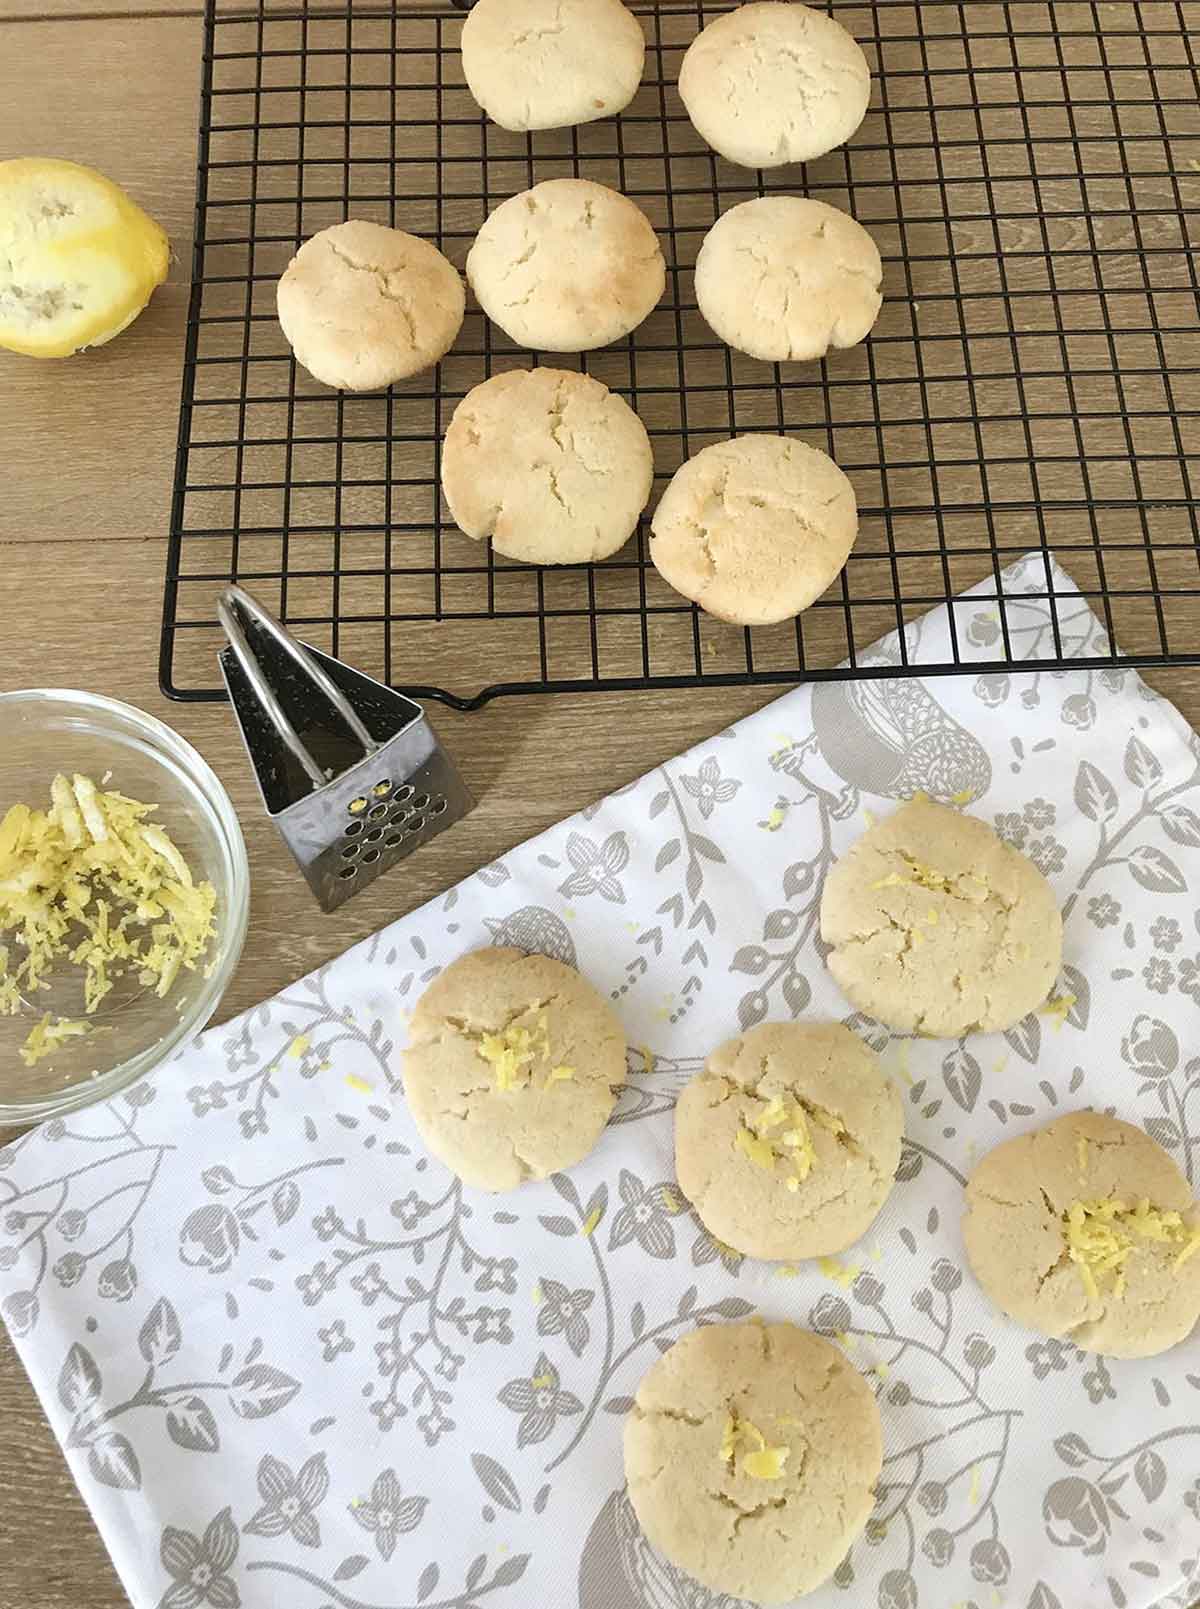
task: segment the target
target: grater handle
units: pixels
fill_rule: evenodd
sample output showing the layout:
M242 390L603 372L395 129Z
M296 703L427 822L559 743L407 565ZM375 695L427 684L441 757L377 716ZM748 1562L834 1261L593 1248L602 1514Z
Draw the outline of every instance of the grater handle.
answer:
M244 629L241 616L246 616L275 639L276 643L293 659L301 670L321 691L363 747L365 756L377 752L380 746L368 731L344 695L323 669L286 630L277 619L240 586L232 585L222 591L217 604L218 617L236 656L254 692L285 744L317 787L323 787L330 779L309 752L265 676Z

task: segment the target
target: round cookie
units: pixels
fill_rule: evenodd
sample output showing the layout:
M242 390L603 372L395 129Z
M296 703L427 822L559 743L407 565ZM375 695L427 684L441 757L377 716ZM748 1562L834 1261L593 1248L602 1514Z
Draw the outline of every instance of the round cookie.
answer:
M476 0L464 23L461 38L463 72L472 95L492 120L510 132L566 127L614 115L626 107L638 89L644 65L645 41L639 22L620 0Z
M1062 922L1052 889L1030 859L1001 841L986 823L920 795L868 829L830 871L822 893L820 921L831 973L851 1003L893 1030L940 1038L1007 1029L1045 1001L1061 966Z
M1139 1128L1095 1112L1081 1111L1058 1118L1041 1129L1001 1143L981 1161L967 1182L963 1235L972 1271L989 1297L1006 1314L1042 1335L1069 1339L1082 1349L1122 1358L1154 1356L1188 1337L1200 1315L1200 1213L1185 1177L1170 1156Z
M465 290L459 273L433 245L418 237L371 222L352 220L329 227L308 239L292 259L277 285L278 319L299 363L322 383L339 389L363 391L380 389L433 366L451 346L461 326L465 308Z
M467 278L484 312L515 342L539 351L578 352L604 346L627 334L645 319L664 293L665 267L658 241L645 214L624 195L589 180L564 178L545 181L504 201L488 215L467 257Z
M788 196L769 196L747 200L724 213L707 233L696 260L695 287L700 312L721 340L748 355L766 361L809 361L822 358L831 347L844 348L861 342L873 326L881 306L882 267L879 252L870 235L848 214L823 202Z
M604 559L625 544L649 498L653 479L653 455L645 426L626 403L597 380L573 371L538 368L497 374L471 390L457 406L444 440L441 465L442 487L453 518L466 534L479 540L491 536L494 549L503 556L540 564L582 563Z
M409 1111L428 1149L467 1184L488 1191L510 1191L529 1178L541 1179L575 1164L592 1150L608 1119L625 1076L625 1038L610 1007L574 969L547 957L500 946L471 952L449 966L424 992L413 1011L401 1070Z
M861 1238L893 1187L904 1123L899 1094L883 1074L873 1051L841 1023L765 1023L722 1045L678 1098L675 1124L676 1170L680 1187L711 1234L748 1256L764 1259L801 1259L839 1252Z
M858 532L857 506L852 483L827 455L794 438L755 433L705 447L679 467L663 494L652 521L651 559L667 583L715 617L743 625L769 624L791 618L807 608L841 572Z
M760 1604L781 1604L818 1586L834 1572L871 1513L882 1460L881 1419L871 1390L834 1344L792 1325L752 1323L704 1326L683 1335L644 1375L624 1427L624 1461L630 1499L647 1538L672 1562L712 1590Z
M845 28L825 14L798 3L763 0L717 17L693 40L681 63L678 85L681 99L696 130L719 154L744 167L765 168L814 159L843 144L861 124L870 98L870 70L861 48Z

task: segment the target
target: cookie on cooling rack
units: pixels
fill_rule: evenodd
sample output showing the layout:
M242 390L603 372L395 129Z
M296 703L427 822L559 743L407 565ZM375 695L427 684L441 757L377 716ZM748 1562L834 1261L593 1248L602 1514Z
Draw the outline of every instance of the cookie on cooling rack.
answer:
M471 390L457 406L444 440L441 463L442 485L453 519L468 536L481 540L491 537L495 551L507 557L540 564L588 563L610 556L628 540L651 493L654 461L646 428L630 407L598 380L574 371L538 368L497 374Z
M819 201L789 196L769 196L747 200L723 214L704 237L695 266L695 288L700 312L721 340L752 357L768 361L809 361L823 358L830 347L845 348L860 343L873 326L881 306L882 265L879 252L869 233L845 212Z
M626 1045L621 1027L605 1000L571 967L543 956L501 946L470 952L448 967L424 992L412 1014L402 1070L408 1109L429 1150L469 1185L488 1191L511 1191L528 1178L543 1179L582 1160L597 1143L625 1079Z
M669 585L717 618L744 625L763 625L792 618L810 605L842 571L859 528L856 499L850 480L827 455L794 438L757 433L713 444L686 461L669 482L653 517L650 553L656 567Z
M434 365L452 345L464 320L465 292L460 274L431 243L404 232L363 220L350 220L327 228L306 241L287 267L276 288L279 321L299 363L321 382L337 389L363 391L380 389Z
M842 145L862 123L870 97L870 71L862 50L846 29L825 13L782 0L760 0L718 17L702 30L685 53L679 72L679 93L695 129L719 154L744 167L764 168L812 160Z
M628 105L641 83L646 42L639 22L620 0L476 0L464 23L461 38L463 72L472 95L492 120L511 132L571 126L614 115Z
M519 345L542 351L579 352L605 346L630 332L643 321L663 295L666 265L649 219L629 198L590 180L567 178L545 181L504 201L488 215L468 255L466 269L469 283L486 315Z

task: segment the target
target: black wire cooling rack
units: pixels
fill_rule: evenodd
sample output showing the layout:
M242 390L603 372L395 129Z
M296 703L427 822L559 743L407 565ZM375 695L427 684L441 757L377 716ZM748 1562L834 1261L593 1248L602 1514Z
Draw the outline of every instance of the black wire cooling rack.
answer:
M231 578L245 583L307 639L405 690L467 708L503 691L684 686L906 672L905 639L889 663L863 663L863 650L880 635L980 581L993 629L965 643L951 614L950 656L921 673L1058 665L1081 646L1070 637L1080 605L1058 595L1060 561L1132 664L1200 663L1200 300L1196 259L1200 238L1200 3L947 3L888 0L828 7L863 43L876 77L870 112L848 146L804 167L754 174L716 159L690 127L675 88L682 50L722 5L640 6L648 47L643 87L622 116L570 130L515 136L486 123L463 84L456 9L207 2L195 250L162 643L161 685L174 698L218 697L216 593ZM377 395L334 394L295 367L274 316L274 282L303 238L350 214L430 237L460 266L483 218L501 199L542 179L575 173L633 196L657 228L669 266L667 296L632 338L576 361L632 402L655 442L656 494L684 457L737 431L794 431L832 454L856 485L862 532L842 579L796 623L746 632L700 615L662 583L648 560L645 525L621 554L597 566L544 569L504 562L457 531L438 492L440 441L456 402L488 373L537 361L470 308L458 342L436 371ZM845 207L874 234L885 260L885 307L869 341L820 365L769 366L729 351L695 310L692 268L703 233L729 204L780 187ZM1033 644L1022 637L1000 578L1005 565L1029 549L1041 552L1052 627ZM1093 640L1086 665L1113 664L1115 651Z

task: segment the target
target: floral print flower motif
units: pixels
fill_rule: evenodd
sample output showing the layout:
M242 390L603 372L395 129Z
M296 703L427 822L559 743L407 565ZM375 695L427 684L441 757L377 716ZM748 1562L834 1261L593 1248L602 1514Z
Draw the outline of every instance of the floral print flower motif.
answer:
M27 1290L10 1293L0 1304L0 1314L11 1333L16 1337L23 1336L34 1328L39 1314L39 1302L36 1292Z
M1082 1383L1087 1392L1090 1401L1096 1405L1107 1399L1115 1400L1117 1395L1103 1357L1097 1356L1093 1360L1093 1367L1085 1372L1082 1378Z
M336 1284L337 1271L322 1259L307 1273L297 1276L295 1286L301 1292L305 1306L313 1306Z
M72 1208L64 1211L58 1217L57 1226L63 1239L69 1241L77 1240L87 1227L87 1218L84 1212L77 1209Z
M410 1361L397 1334L393 1330L392 1339L375 1343L374 1348L377 1359L378 1373L387 1379L405 1372Z
M716 758L710 756L703 761L696 775L682 775L680 780L684 788L697 802L697 807L702 818L708 820L717 806L733 800L742 785L739 781L722 777L720 766Z
M1042 1507L1043 1520L1049 1540L1056 1546L1081 1549L1085 1556L1096 1556L1105 1550L1112 1522L1106 1499L1097 1486L1079 1476L1068 1476L1055 1481L1045 1494Z
M86 1268L86 1260L81 1254L72 1251L63 1254L52 1264L52 1273L62 1287L74 1286L82 1276Z
M1002 812L995 817L994 824L997 835L1013 847L1022 849L1028 837L1028 826L1020 814L1016 812Z
M994 708L1005 702L1010 695L1011 685L1009 675L1001 673L987 673L978 677L974 685L974 695L987 706Z
M355 1342L347 1335L344 1321L338 1318L327 1327L317 1329L317 1336L322 1345L323 1362L332 1363L341 1354L354 1350Z
M429 1448L435 1447L443 1434L454 1430L456 1423L443 1412L440 1402L435 1400L427 1412L418 1417L417 1425Z
M995 1348L981 1335L976 1332L969 1335L964 1342L963 1355L967 1364L974 1369L981 1370L989 1366L995 1359Z
M1155 919L1150 928L1150 937L1155 948L1169 954L1173 952L1182 941L1182 934L1179 923L1173 918L1160 916Z
M1049 1338L1043 1341L1032 1343L1025 1348L1025 1356L1032 1365L1035 1378L1041 1380L1052 1372L1064 1371L1067 1367L1070 1355L1070 1345L1057 1339Z
M948 1490L943 1483L935 1481L925 1481L918 1490L917 1499L923 1510L933 1518L943 1514L948 1502Z
M1044 838L1035 839L1028 844L1026 851L1027 855L1044 875L1051 875L1062 870L1066 860L1066 847L1052 837L1048 836Z
M596 891L606 901L623 905L625 896L618 877L628 863L630 855L625 833L619 831L610 834L601 845L581 834L573 832L567 838L566 853L573 870L559 887L559 893L568 898L584 896Z
M1107 893L1088 899L1087 912L1089 920L1099 929L1115 925L1121 917L1122 904Z
M884 1294L884 1288L883 1283L869 1273L862 1273L855 1280L853 1286L853 1293L856 1299L865 1305L873 1307L878 1306Z
M1055 825L1056 819L1056 808L1054 804L1039 796L1027 803L1023 813L1025 821L1033 831L1043 831Z
M124 1093L124 1099L127 1105L134 1109L146 1106L154 1100L157 1092L154 1086L144 1081L135 1085Z
M922 1553L935 1567L942 1568L949 1564L953 1558L955 1543L954 1537L949 1531L939 1527L930 1531L922 1541Z
M619 1178L619 1191L623 1204L614 1216L609 1237L609 1250L613 1251L635 1240L648 1255L657 1259L670 1259L675 1253L675 1238L668 1216L668 1207L675 1202L674 1187L667 1182L644 1186L639 1178L628 1170L622 1168Z
M186 1266L203 1268L211 1273L223 1273L231 1266L238 1253L241 1237L238 1220L230 1209L220 1204L209 1202L193 1210L185 1220L180 1233L179 1257Z
M191 1104L194 1116L202 1117L213 1111L224 1109L227 1103L224 1089L218 1082L206 1086L198 1085L190 1087L186 1092L186 1097Z
M521 1416L517 1434L518 1448L544 1441L551 1434L559 1415L574 1415L582 1412L582 1402L573 1394L561 1389L558 1372L544 1353L540 1353L530 1377L510 1380L498 1394L498 1400L511 1411Z
M391 1214L399 1220L403 1229L407 1232L412 1232L429 1213L431 1209L428 1203L421 1198L415 1190L410 1189L404 1197L392 1202L390 1209Z
M693 1244L691 1256L694 1266L703 1266L718 1259L726 1271L733 1276L737 1277L745 1260L743 1254L702 1227Z
M14 1267L18 1261L20 1254L18 1248L14 1246L0 1247L0 1271L7 1271Z
M465 1356L454 1352L452 1348L442 1346L437 1364L434 1369L434 1374L444 1379L451 1384L455 1382L461 1369L466 1361Z
M344 1227L343 1220L330 1204L312 1219L312 1226L319 1240L325 1242L334 1238Z
M1183 1499L1185 1506L1193 1515L1196 1519L1200 1520L1200 1476L1193 1481L1191 1488L1184 1495Z
M590 1326L586 1314L594 1299L594 1291L584 1288L572 1290L560 1282L544 1276L540 1281L541 1298L536 1325L538 1335L547 1337L563 1334L569 1347L576 1357L582 1356L590 1335Z
M407 1409L389 1396L378 1400L371 1405L370 1412L376 1418L380 1432L386 1432L390 1430L397 1419L406 1417Z
M257 1484L263 1502L244 1528L247 1533L274 1538L288 1532L301 1545L315 1547L320 1545L320 1527L314 1511L327 1495L330 1483L324 1452L308 1457L295 1475L286 1463L270 1454L264 1455L258 1467Z
M495 1341L501 1344L510 1344L513 1338L510 1323L510 1309L495 1309L489 1306L485 1306L478 1309L474 1315L475 1325L472 1338L477 1343Z
M217 1609L240 1609L240 1594L228 1572L237 1555L239 1538L227 1506L208 1524L201 1539L190 1532L168 1526L163 1530L160 1546L160 1559L173 1581L160 1600L158 1609L196 1609L205 1602Z
M128 1301L137 1289L138 1277L135 1265L126 1257L109 1262L101 1271L97 1283L98 1294L103 1298L121 1302Z
M371 1307L381 1295L386 1295L387 1287L382 1277L381 1268L379 1262L372 1262L358 1275L351 1280L351 1284L359 1293L364 1307Z
M517 1287L515 1257L485 1258L482 1271L474 1284L475 1290L482 1293L495 1289L505 1294L513 1294Z
M1194 958L1182 957L1178 967L1178 986L1180 991L1200 1004L1200 952Z
M844 1298L827 1293L822 1295L809 1314L809 1322L812 1328L817 1331L836 1334L848 1331L852 1323L851 1309Z
M1011 1570L1011 1561L1006 1549L998 1538L983 1538L975 1543L970 1552L970 1567L974 1579L998 1587L1007 1584Z
M1064 700L1061 712L1061 718L1064 723L1082 730L1088 730L1094 725L1097 715L1097 709L1094 701L1090 696L1083 694L1072 694Z
M249 1139L266 1132L268 1127L265 1113L260 1110L251 1108L242 1111L239 1115L239 1125L244 1138Z
M1175 982L1175 971L1170 962L1158 956L1152 956L1142 970L1142 978L1148 988L1157 993L1165 995Z
M378 1553L385 1562L391 1559L399 1536L412 1531L420 1524L429 1500L422 1496L404 1497L395 1470L389 1467L374 1480L369 1498L350 1502L350 1511L356 1522L364 1529L373 1534Z
M959 1268L947 1259L943 1257L937 1259L933 1266L930 1277L930 1282L934 1289L946 1294L951 1293L962 1284L962 1274Z

